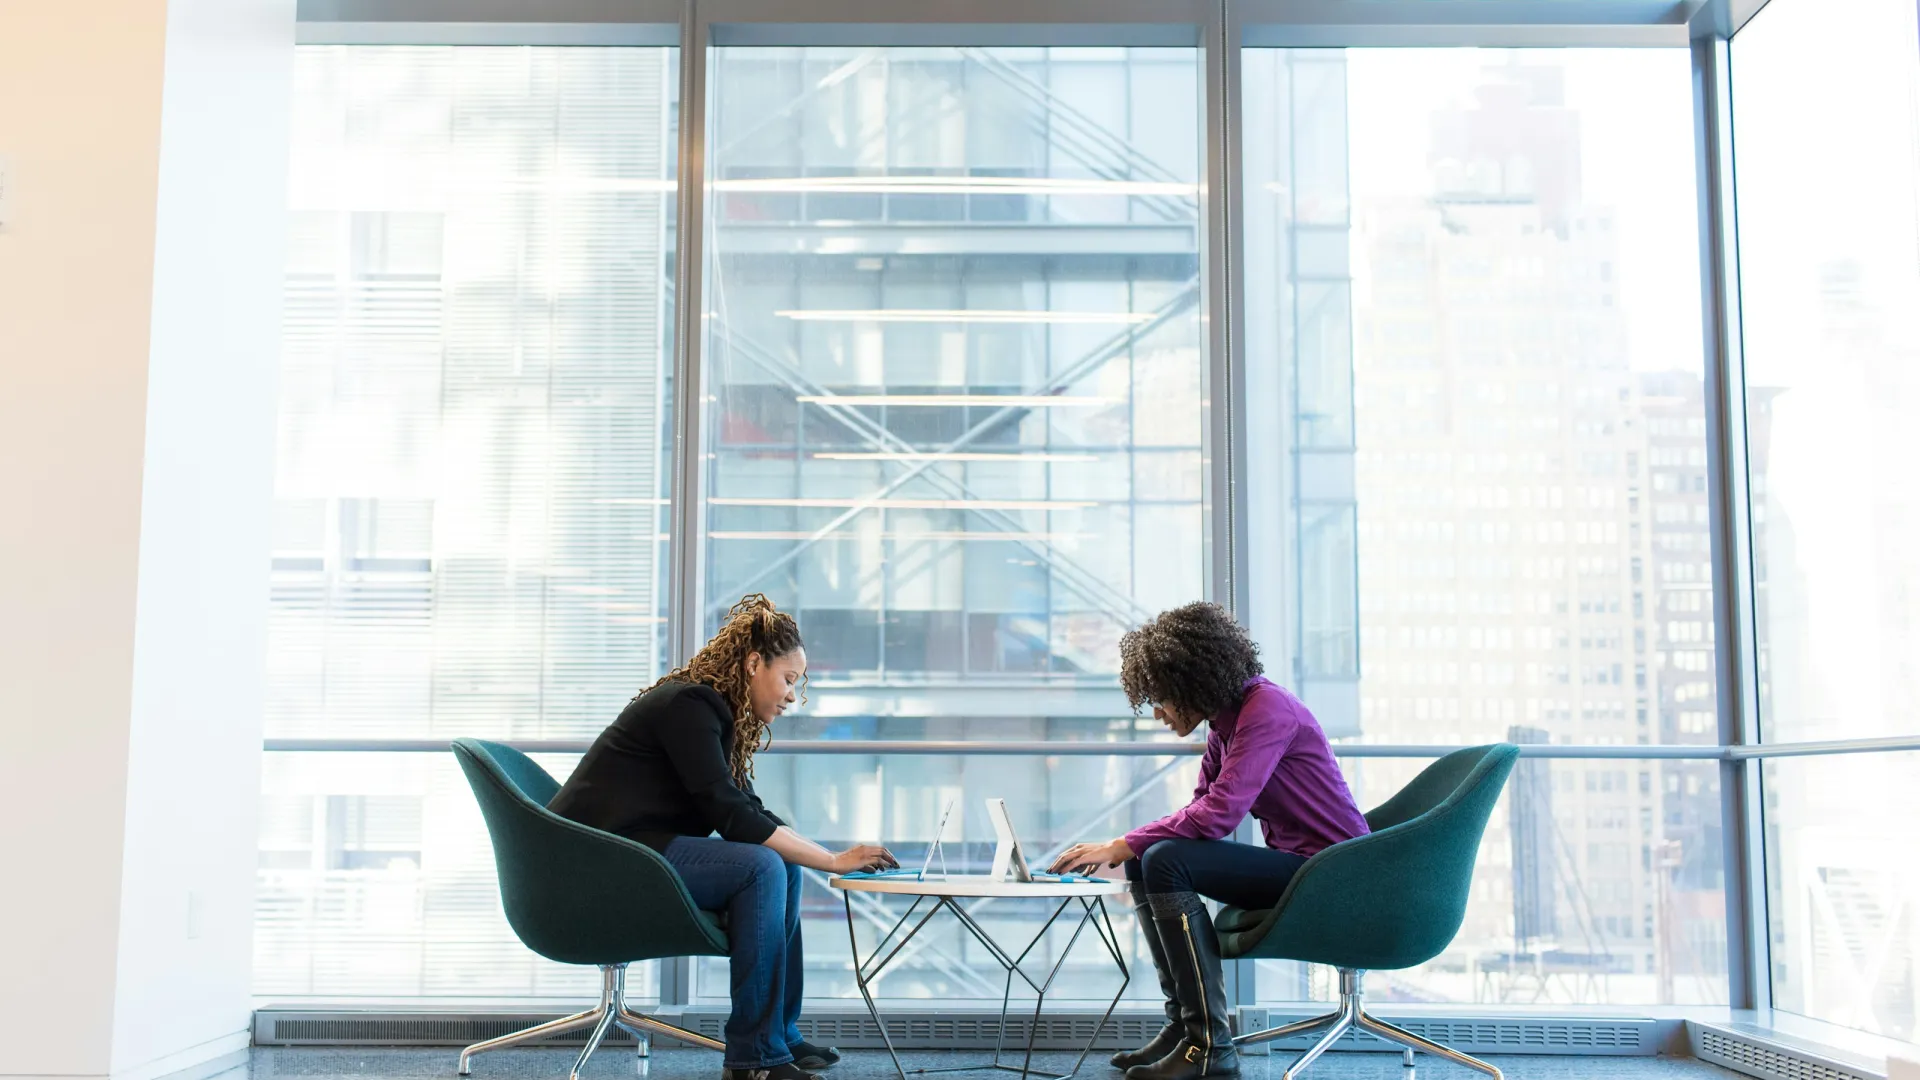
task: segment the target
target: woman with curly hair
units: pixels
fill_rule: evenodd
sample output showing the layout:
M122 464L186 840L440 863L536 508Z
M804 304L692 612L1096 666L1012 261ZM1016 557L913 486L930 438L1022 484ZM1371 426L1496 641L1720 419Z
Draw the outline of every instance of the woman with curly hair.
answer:
M1238 1059L1230 1038L1218 940L1200 896L1251 910L1275 905L1293 874L1317 851L1368 832L1317 720L1295 696L1263 677L1257 647L1238 623L1218 605L1196 602L1163 613L1121 638L1121 684L1135 713L1150 702L1155 718L1183 738L1204 722L1211 723L1194 795L1187 807L1105 843L1076 844L1053 863L1056 871L1124 864L1137 919L1152 956L1166 1002L1166 1026L1147 1046L1111 1059L1132 1080L1186 1080L1239 1075ZM1250 812L1261 824L1265 848L1227 839Z
M764 807L752 784L754 755L765 745L771 724L793 704L804 685L806 657L797 622L756 593L735 604L718 633L686 663L637 695L591 747L549 807L566 818L638 841L658 851L678 871L701 909L726 912L730 952L732 1011L726 1026L723 1080L812 1080L812 1072L838 1062L838 1052L803 1041L797 1025L804 996L800 909L801 867L842 874L897 865L886 848L863 844L835 853L800 835Z

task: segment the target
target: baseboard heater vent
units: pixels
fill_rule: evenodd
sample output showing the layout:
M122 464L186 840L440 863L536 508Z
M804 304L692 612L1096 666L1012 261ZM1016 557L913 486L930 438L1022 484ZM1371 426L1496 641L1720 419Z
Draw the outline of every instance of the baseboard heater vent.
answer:
M1689 1023L1695 1053L1698 1058L1764 1080L1885 1080L1885 1074L1845 1064L1812 1052L1737 1031Z
M530 1012L471 1014L369 1011L313 1011L290 1009L261 1009L254 1014L254 1044L260 1046L463 1046L520 1030L563 1014ZM992 1049L999 1034L998 1013L942 1012L901 1009L887 1013L888 1034L898 1049ZM809 1040L849 1049L878 1049L885 1045L872 1018L863 1011L825 1012L803 1017L800 1027ZM1100 1022L1099 1013L1046 1015L1039 1021L1036 1049L1077 1050L1084 1047ZM1158 1032L1165 1019L1157 1013L1110 1016L1099 1030L1098 1048L1111 1049L1142 1045ZM658 1018L711 1038L724 1039L725 1011L687 1008L684 1012L659 1012ZM1010 1015L1003 1046L1024 1048L1032 1018ZM539 1041L542 1046L579 1046L585 1041L582 1031ZM607 1044L633 1046L632 1038L610 1033ZM660 1047L679 1045L662 1037Z
M1475 1055L1522 1054L1560 1054L1590 1056L1654 1056L1660 1051L1661 1023L1653 1019L1602 1017L1591 1018L1518 1016L1509 1018L1410 1017L1387 1014L1380 1017L1409 1031L1462 1052ZM1256 1031L1308 1018L1305 1012L1241 1009L1239 1031ZM1399 1046L1368 1034L1350 1030L1334 1047L1339 1050L1401 1052ZM1315 1042L1316 1035L1260 1043L1278 1053L1304 1050Z
M464 1046L504 1035L566 1015L558 1013L440 1014L427 1013L347 1012L311 1013L289 1010L258 1010L254 1017L254 1046L323 1046L346 1045L394 1046ZM585 1031L540 1040L532 1045L577 1046L584 1044ZM617 1029L606 1036L606 1044L632 1046L636 1040Z
M896 1010L886 1013L887 1035L898 1049L992 1049L1001 1037L998 1013L970 1014ZM848 1048L883 1048L885 1044L872 1017L862 1012L803 1017L800 1025L808 1040ZM1057 1014L1040 1018L1035 1040L1036 1049L1078 1050L1086 1046L1100 1024L1099 1014ZM1165 1018L1158 1013L1152 1015L1109 1017L1101 1028L1095 1046L1110 1049L1143 1045L1159 1032ZM720 1040L726 1015L688 1012L685 1016L689 1030ZM1029 1016L1008 1016L1002 1047L1024 1049L1034 1020Z

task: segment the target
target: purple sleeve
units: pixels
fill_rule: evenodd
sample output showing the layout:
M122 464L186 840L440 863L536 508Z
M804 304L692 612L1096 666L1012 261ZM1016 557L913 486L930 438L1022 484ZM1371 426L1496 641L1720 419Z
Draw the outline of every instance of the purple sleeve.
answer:
M1208 791L1220 770L1223 740L1214 737L1210 731L1203 755L1197 782L1191 801L1199 799Z
M1216 763L1213 775L1208 774L1209 760L1203 759L1201 782L1190 805L1168 816L1127 833L1123 838L1136 857L1157 841L1176 838L1216 840L1229 836L1244 817L1275 771L1299 727L1298 719L1280 696L1256 693L1240 712L1232 740L1222 740L1210 735L1207 758Z

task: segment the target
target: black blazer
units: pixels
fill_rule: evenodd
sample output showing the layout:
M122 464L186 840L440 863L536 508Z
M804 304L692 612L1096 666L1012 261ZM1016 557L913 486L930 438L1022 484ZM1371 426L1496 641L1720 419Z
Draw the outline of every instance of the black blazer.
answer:
M596 740L548 807L557 814L588 826L625 836L662 851L675 836L707 837L717 832L723 840L760 845L784 822L766 810L749 783L743 788L733 782L727 758L734 741L734 714L718 691L702 683L668 682L638 696Z

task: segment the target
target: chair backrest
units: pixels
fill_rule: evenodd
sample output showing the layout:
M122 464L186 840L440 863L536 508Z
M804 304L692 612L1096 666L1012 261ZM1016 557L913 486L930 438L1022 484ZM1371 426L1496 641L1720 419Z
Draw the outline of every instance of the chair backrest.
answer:
M1463 921L1477 852L1487 823L1520 751L1509 743L1457 750L1432 764L1394 796L1366 815L1373 833L1322 850L1295 874L1275 909L1256 926L1229 935L1222 945L1227 954L1280 957L1358 969L1387 970L1416 966L1446 949Z
M1465 794L1463 784L1504 744L1494 744L1455 751L1435 761L1386 801L1365 814L1370 830L1376 833L1404 824L1422 815L1436 810L1457 793ZM1492 781L1496 797L1506 780L1504 773Z
M565 819L545 807L561 785L532 759L508 746L474 739L458 739L452 747L479 804L492 842L505 915L518 937L533 951L556 961L578 964L613 964L684 955L725 955L725 934L696 908L680 877L660 855L641 844Z

